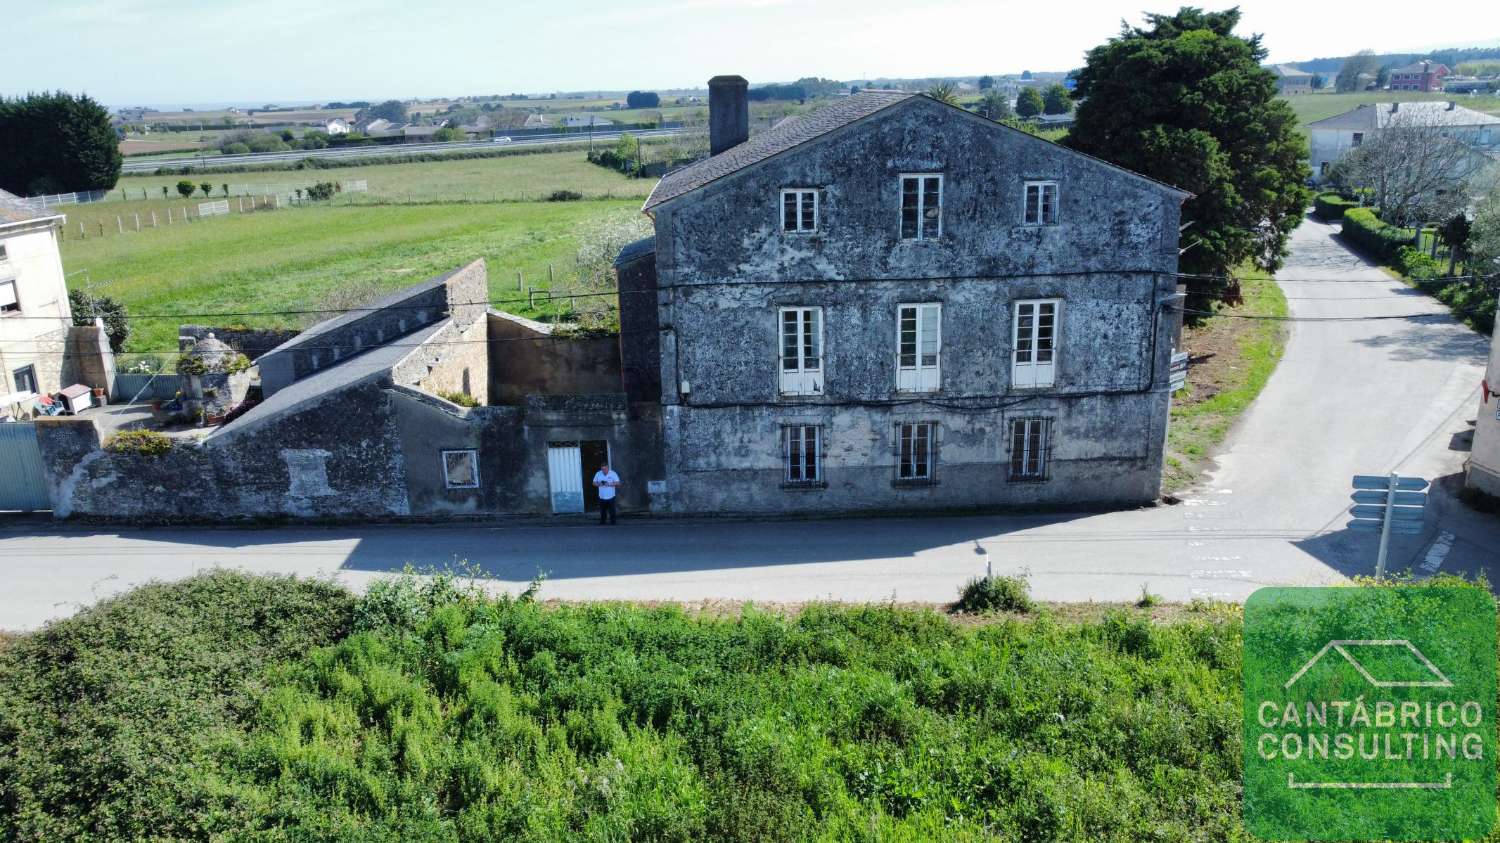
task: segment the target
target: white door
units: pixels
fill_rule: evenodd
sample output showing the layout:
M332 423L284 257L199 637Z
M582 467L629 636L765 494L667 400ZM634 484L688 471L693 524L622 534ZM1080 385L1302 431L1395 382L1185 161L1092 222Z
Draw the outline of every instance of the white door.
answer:
M901 391L922 392L937 391L940 387L941 304L925 304L900 305L898 309L898 376L897 389Z
M1044 300L1020 301L1015 303L1013 318L1013 369L1012 386L1020 388L1053 386L1055 378L1055 363L1057 320L1060 300Z
M575 443L549 445L548 452L548 464L552 506L554 513L580 513L584 511L584 495L583 491L580 447Z
M800 307L780 309L781 350L780 355L780 389L783 394L814 395L823 393L822 346L822 309L817 307Z

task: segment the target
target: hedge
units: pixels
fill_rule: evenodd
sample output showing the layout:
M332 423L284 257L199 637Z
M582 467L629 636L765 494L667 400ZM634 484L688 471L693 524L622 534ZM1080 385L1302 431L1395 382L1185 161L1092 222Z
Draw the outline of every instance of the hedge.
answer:
M1416 233L1412 230L1389 225L1380 220L1371 208L1350 208L1344 212L1341 232L1345 239L1382 263L1394 263L1398 260L1400 248L1413 244Z
M1328 222L1341 220L1347 210L1358 207L1360 203L1345 198L1336 193L1329 192L1316 195L1314 202L1314 213L1321 219Z

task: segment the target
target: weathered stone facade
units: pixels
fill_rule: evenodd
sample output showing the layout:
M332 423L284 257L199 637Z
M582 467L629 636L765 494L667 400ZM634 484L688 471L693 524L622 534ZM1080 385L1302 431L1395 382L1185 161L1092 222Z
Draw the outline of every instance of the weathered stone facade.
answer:
M1166 304L1175 291L1180 191L926 98L913 96L648 207L655 217L666 494L656 504L667 512L814 512L1012 505L1137 504L1151 502L1158 492L1169 403L1167 381L1172 325ZM898 390L898 305L940 304L941 380L926 392ZM1058 299L1054 382L1026 388L1011 381L1017 301ZM781 308L820 308L821 366L818 394L785 395L781 383ZM928 240L901 236L904 174L941 175L941 234ZM931 422L935 457L922 483L898 478L901 422ZM1012 422L1019 418L1045 420L1043 478L1013 476ZM789 483L785 427L817 426L821 461L816 483ZM816 191L817 214L814 232L783 231L783 189ZM1026 221L1027 182L1055 184L1056 222Z

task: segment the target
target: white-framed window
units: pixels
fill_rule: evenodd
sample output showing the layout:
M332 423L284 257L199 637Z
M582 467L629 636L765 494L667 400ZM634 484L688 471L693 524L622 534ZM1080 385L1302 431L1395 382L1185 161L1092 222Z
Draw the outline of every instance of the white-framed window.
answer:
M823 394L822 337L822 307L786 307L779 310L780 350L779 377L782 394L803 395Z
M1038 417L1011 419L1010 430L1009 479L1013 481L1037 481L1047 479L1050 460L1050 439L1051 419Z
M897 482L902 483L929 483L934 480L937 443L935 422L925 421L921 422L905 422L897 424Z
M821 485L823 481L823 461L824 445L821 425L796 424L783 427L784 485Z
M14 278L0 279L0 314L21 312L17 282Z
M446 488L451 489L470 489L479 487L477 450L468 450L443 450L441 454Z
M897 367L897 391L926 392L940 390L941 320L941 303L924 303L920 304L903 304L898 306Z
M818 224L819 206L818 191L814 189L782 189L781 194L781 230L785 233L811 233L817 230Z
M1061 300L1057 299L1019 300L1013 306L1013 349L1012 386L1019 388L1049 387L1055 383L1057 339Z
M1051 181L1030 181L1025 183L1025 199L1024 222L1028 225L1050 225L1058 223L1058 183Z
M904 174L900 176L901 190L901 239L936 239L942 235L942 208L943 176L939 174Z

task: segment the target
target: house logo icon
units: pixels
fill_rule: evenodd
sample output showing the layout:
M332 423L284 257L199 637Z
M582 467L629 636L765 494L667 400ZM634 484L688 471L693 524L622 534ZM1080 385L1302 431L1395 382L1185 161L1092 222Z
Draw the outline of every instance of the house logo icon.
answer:
M1450 688L1453 684L1432 661L1407 639L1335 639L1328 642L1294 674L1284 683L1283 688L1289 689L1309 670L1317 664L1331 651L1343 657L1372 686L1378 688L1411 687ZM1348 648L1381 647L1406 648L1435 678L1427 680L1403 681L1377 679Z

